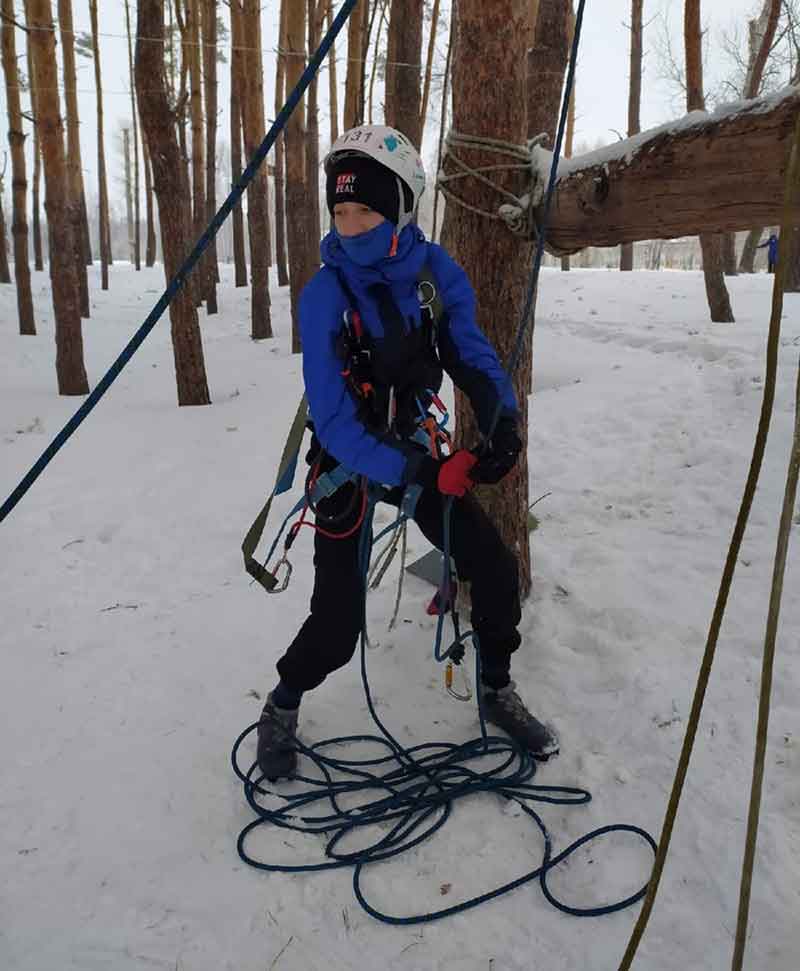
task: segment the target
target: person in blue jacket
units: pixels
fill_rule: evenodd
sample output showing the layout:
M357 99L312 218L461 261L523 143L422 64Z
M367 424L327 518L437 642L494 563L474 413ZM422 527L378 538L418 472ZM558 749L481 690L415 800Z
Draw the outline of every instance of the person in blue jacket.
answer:
M522 641L517 629L521 615L516 559L469 491L476 482L497 483L515 466L522 444L517 428L519 413L512 387L489 342L476 324L476 297L464 270L439 246L427 241L412 219L426 180L418 151L401 132L385 126L362 125L341 135L326 159L326 199L334 227L321 243L322 266L301 293L299 308L305 386L314 433L309 459L313 479L339 466L387 488L385 501L399 505L407 487L419 487L414 519L430 543L443 548L443 503L452 496L451 551L459 577L471 582L472 625L479 637L482 677L480 687L485 717L523 744L534 756L545 759L559 750L555 732L530 714L510 678L510 657ZM315 508L315 580L309 615L277 665L279 682L267 699L258 728L258 764L268 779L292 774L297 763L294 742L301 697L352 658L361 631L364 592L358 552L363 499L358 481L348 481ZM465 449L446 455L433 439L420 443L434 429L428 414L445 371L468 397L482 433L487 434L498 402L502 402L499 422L480 457ZM444 311L436 327L421 307L418 281L424 269L434 282Z
M758 249L767 248L768 266L768 273L773 274L777 268L779 242L778 237L775 233L771 233L768 239L763 243L759 244Z

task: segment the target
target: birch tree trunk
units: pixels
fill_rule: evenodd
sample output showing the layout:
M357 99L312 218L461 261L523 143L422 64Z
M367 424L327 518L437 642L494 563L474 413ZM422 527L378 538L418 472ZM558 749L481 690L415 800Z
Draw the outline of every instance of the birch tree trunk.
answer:
M247 194L251 284L252 336L254 340L272 337L268 272L270 247L268 210L269 204L267 169L264 163L248 187ZM253 157L264 135L263 66L261 51L260 0L243 0L242 24L246 47L244 53L244 69L245 85L243 93L244 117L244 143L248 161ZM297 6L305 9L301 0L297 0Z
M135 77L141 113L143 135L152 164L153 181L158 202L165 275L167 282L173 278L185 256L188 243L185 214L191 204L187 181L182 176L181 155L175 131L176 118L171 108L167 90L164 62L164 47L163 0L138 0L137 37L135 67ZM171 301L169 307L179 405L210 404L198 317L191 290L184 285Z
M366 21L367 3L363 0L353 8L348 20L347 61L343 126L346 131L362 123L364 115L363 68L363 37Z
M104 121L101 71L98 30L97 0L89 0L96 94L97 112L97 157L99 188L99 233L101 268L101 289L107 291L109 286L108 269L111 258L109 213L109 208L104 147Z
M703 258L703 270L706 291L712 322L735 322L723 273L722 238L720 234L703 233L699 237ZM687 111L706 110L703 90L702 37L700 18L700 0L685 0L684 29L686 66Z
M631 0L631 24L630 71L628 113L628 137L635 135L641 131L640 114L642 79L643 12L643 0ZM632 271L634 267L634 249L632 244L622 244L620 255L620 271Z
M238 182L242 174L242 89L243 85L242 70L242 54L240 49L243 45L240 4L234 0L230 5L231 31L230 128L232 182ZM241 199L232 211L233 243L235 278L235 287L248 286L244 231L244 219Z
M74 259L73 228L70 222L67 205L69 194L62 119L59 112L57 66L55 48L55 35L50 0L29 0L26 15L30 34L31 72L36 82L37 125L40 135L45 181L45 209L48 225L51 281L56 333L56 369L59 395L82 395L88 393L89 387L84 364L78 281Z
M2 51L2 63L5 80L8 123L8 137L11 157L12 187L12 234L19 329L20 335L36 335L36 330L31 291L28 246L28 229L26 216L27 196L26 164L24 147L25 135L23 131L18 72L17 68L13 0L2 0L1 10L3 15L0 31Z
M392 0L388 34L385 100L385 123L402 131L419 150L421 143L421 59L423 0Z
M217 10L216 0L202 0L201 25L202 29L203 73L206 127L205 178L205 215L202 232L211 221L216 212L216 167L217 113ZM216 284L219 278L216 239L212 239L211 243L206 252L206 308L208 314L216 314L218 310Z
M286 197L285 174L285 143L283 131L277 137L274 148L275 154L275 174L274 178L275 192L275 222L276 226L275 243L275 257L279 287L289 285L289 277L286 254L286 216L285 209ZM286 38L287 7L290 0L281 0L279 27L279 51L276 59L275 116L277 117L284 104L286 87L285 83L286 63L285 47Z
M132 38L130 17L129 0L125 0L125 13L128 50L132 124L133 134L133 177L134 241L134 264L137 271L141 270L141 232L140 209L139 156L138 110L136 104Z
M525 49L529 33L529 0L497 0L489 6L481 0L458 0L453 57L453 128L466 134L522 143L526 135L526 66ZM451 202L446 209L443 231L443 244L467 272L477 295L477 322L494 346L503 364L509 360L528 273L527 257L531 249L497 223ZM499 486L479 488L478 497L519 562L521 593L528 594L531 580L527 513L528 473L525 447L516 468ZM512 380L521 414L521 435L527 439L528 393L531 381L531 358L528 344ZM474 447L479 437L474 416L465 397L459 392L456 396L458 447ZM477 180L463 180L459 193L469 205L492 210L498 196ZM520 172L494 172L499 183L518 196L524 191L525 179ZM471 167L496 163L496 156L477 149L461 150L458 156ZM445 171L453 171L452 162L445 161Z

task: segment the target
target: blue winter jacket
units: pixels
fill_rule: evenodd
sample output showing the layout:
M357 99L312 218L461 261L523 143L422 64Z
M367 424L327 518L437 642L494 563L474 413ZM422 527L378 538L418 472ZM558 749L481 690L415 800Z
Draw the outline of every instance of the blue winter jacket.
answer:
M341 372L344 366L337 347L343 328L343 315L355 300L365 330L373 341L384 341L391 327L420 328L422 321L416 283L420 271L426 263L435 279L444 310L438 333L438 353L443 368L469 399L481 430L487 430L499 397L503 400L503 414L518 415L514 391L491 345L475 323L476 297L464 270L438 245L427 242L419 228L409 224L400 234L396 255L366 267L354 263L344 251L334 230L321 243L322 266L301 293L299 307L305 388L316 435L325 450L348 469L391 487L411 482L424 454L418 446L370 431L359 417L357 404Z

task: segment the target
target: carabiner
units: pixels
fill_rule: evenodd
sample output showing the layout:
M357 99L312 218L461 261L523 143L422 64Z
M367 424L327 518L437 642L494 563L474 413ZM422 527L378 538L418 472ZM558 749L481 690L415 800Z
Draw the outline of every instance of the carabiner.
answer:
M472 697L472 691L469 679L465 669L459 664L458 666L461 671L464 688L463 693L458 692L453 686L454 678L454 674L453 669L454 665L452 661L448 659L445 670L445 686L448 693L454 698L460 701L470 701Z
M286 549L283 554L275 566L274 570L267 572L271 572L276 581L276 585L267 591L269 594L278 594L283 592L287 589L292 573L292 565L288 559ZM279 580L278 575L281 567L284 567L285 573L282 581Z

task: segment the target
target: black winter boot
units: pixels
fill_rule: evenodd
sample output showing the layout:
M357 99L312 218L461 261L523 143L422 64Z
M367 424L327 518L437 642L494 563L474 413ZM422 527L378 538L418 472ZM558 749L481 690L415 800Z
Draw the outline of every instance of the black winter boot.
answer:
M257 731L258 740L257 749L257 758L258 764L265 777L271 782L275 782L278 778L293 774L297 765L297 751L295 747L295 739L298 721L299 708L289 709L282 708L274 704L271 691L263 709Z
M531 714L515 689L515 682L510 681L505 687L497 689L481 683L480 688L482 709L486 721L500 728L529 751L536 760L545 761L559 753L559 740L554 729L542 723Z

